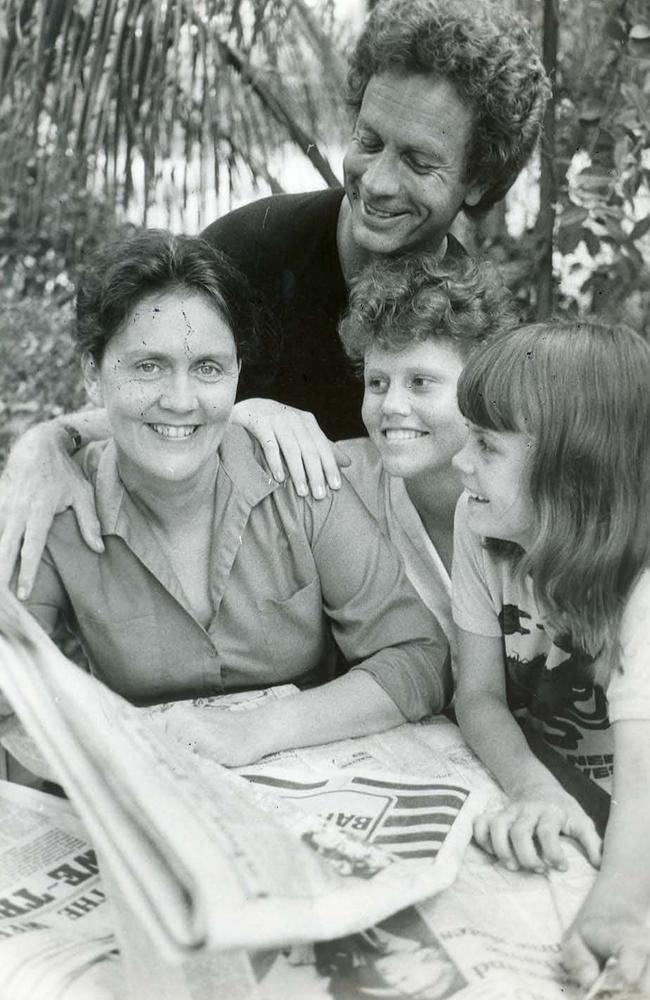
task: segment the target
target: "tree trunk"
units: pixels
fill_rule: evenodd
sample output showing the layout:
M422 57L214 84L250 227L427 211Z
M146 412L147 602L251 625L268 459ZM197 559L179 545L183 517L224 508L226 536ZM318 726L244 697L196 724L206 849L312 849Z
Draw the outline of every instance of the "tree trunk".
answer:
M536 318L540 320L547 319L553 312L555 300L553 270L553 237L558 193L555 163L556 150L555 133L555 99L554 94L550 97L545 111L541 153L540 208L537 225L539 251L538 262L537 297ZM544 0L543 49L543 58L544 66L553 85L555 81L557 64L558 26L557 0Z

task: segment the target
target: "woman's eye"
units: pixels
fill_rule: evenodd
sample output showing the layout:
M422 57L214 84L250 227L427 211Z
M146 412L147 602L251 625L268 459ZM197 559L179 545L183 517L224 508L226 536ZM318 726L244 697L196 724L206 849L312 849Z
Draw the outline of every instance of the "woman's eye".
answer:
M366 380L366 386L368 390L374 393L381 393L386 391L388 387L388 380L383 378L375 377L371 377Z
M477 440L477 444L480 451L487 453L491 452L492 450L485 438L479 436L476 440Z
M222 368L213 362L203 361L197 367L197 371L202 377L209 378L214 378L219 376L222 372Z
M433 385L434 381L432 378L425 376L414 376L411 380L411 386L415 389L429 389Z
M156 362L150 361L142 361L137 364L136 367L138 371L144 374L153 374L160 370L160 366Z

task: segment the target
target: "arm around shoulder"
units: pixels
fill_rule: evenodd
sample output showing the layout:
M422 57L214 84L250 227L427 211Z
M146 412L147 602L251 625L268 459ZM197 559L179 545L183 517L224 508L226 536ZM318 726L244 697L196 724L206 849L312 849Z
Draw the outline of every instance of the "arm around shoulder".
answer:
M18 596L24 598L30 593L50 526L55 515L70 506L74 508L84 540L95 552L103 549L91 488L70 455L75 445L67 427L72 424L82 437L108 437L104 411L90 412L57 419L31 428L18 439L11 450L0 484L0 583L8 583L16 563L20 563L17 587Z

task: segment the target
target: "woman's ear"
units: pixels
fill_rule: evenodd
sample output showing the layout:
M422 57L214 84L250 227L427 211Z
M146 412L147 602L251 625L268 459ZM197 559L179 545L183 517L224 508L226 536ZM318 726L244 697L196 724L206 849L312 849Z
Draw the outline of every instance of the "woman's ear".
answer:
M81 363L82 373L87 394L90 401L97 406L103 406L103 397L100 376L99 367L91 353L87 351L82 356Z

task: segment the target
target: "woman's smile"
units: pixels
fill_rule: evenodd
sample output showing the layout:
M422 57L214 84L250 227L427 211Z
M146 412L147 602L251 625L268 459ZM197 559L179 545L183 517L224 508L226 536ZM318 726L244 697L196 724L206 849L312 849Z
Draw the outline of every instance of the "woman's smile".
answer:
M151 428L158 435L171 441L184 441L191 437L198 429L200 425L180 425L156 423L150 423L146 425Z
M192 485L217 462L217 451L229 420L237 389L238 361L234 337L223 316L205 296L181 289L145 296L132 311L120 331L113 336L108 344L100 366L86 369L87 383L95 401L106 406L117 451L120 476L127 476L130 488L143 489L172 484Z

